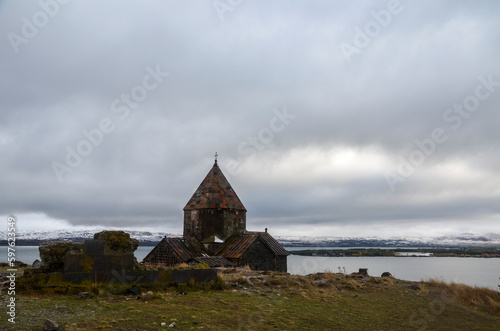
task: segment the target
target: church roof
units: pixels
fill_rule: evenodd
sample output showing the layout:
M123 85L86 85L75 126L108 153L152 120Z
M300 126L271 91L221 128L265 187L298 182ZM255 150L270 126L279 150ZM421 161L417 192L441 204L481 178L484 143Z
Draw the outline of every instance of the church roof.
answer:
M246 209L231 186L219 167L216 161L211 169L184 208L184 210L209 209L233 209L246 211Z
M229 259L240 259L256 240L261 240L275 256L286 256L290 254L268 233L266 232L249 232L249 233L237 235L228 238L223 246L219 251L217 255L222 256Z
M195 257L194 260L198 262L206 264L210 267L223 267L234 266L234 263L230 262L230 261L223 257L217 256L210 256L208 257Z
M209 255L200 243L196 239L192 238L163 238L161 242L145 257L143 261L147 261L157 253L157 251L162 251L165 246L169 246L172 250L172 252L178 256L178 258L184 262L188 262L196 257L208 257Z

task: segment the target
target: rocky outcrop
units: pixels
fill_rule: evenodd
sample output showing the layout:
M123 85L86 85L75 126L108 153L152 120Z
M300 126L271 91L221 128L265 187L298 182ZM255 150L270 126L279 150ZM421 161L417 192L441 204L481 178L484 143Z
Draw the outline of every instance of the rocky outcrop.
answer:
M104 249L103 254L108 255L114 255L128 253L133 253L137 248L139 244L139 241L130 237L130 234L123 231L102 231L94 235L94 241L104 241Z
M87 240L84 244L80 244L69 241L61 241L42 243L39 247L41 262L38 272L90 273L97 271L128 270L133 270L137 264L134 253L139 244L138 240L131 238L129 234L123 231L102 231L94 235L94 240Z
M83 254L84 250L84 245L75 243L70 241L58 241L54 242L48 242L40 244L39 251L41 259L40 271L47 272L62 272L64 269L65 258L67 254Z

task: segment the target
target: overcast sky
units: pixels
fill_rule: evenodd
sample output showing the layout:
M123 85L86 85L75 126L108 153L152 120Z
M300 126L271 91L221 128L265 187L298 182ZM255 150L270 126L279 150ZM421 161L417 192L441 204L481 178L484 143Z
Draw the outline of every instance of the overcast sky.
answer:
M220 166L247 209L247 229L263 231L266 226L273 235L349 236L434 235L463 233L500 233L500 65L500 1L236 1L72 1L68 0L0 1L0 191L0 215L16 215L19 230L102 227L182 233L183 208L212 166L217 151Z

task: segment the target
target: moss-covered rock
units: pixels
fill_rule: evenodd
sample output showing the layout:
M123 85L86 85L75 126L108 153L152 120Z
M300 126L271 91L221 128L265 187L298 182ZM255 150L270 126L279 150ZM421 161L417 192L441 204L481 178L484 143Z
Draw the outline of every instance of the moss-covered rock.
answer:
M62 272L64 268L65 256L70 252L73 254L83 254L84 246L83 244L80 244L69 241L57 241L55 242L49 242L43 243L39 245L39 251L41 260L41 264L40 269L46 272Z
M136 239L130 238L130 234L123 231L102 231L94 235L94 240L101 240L105 241L105 245L104 252L105 255L111 255L127 253L133 253L137 248L140 242Z

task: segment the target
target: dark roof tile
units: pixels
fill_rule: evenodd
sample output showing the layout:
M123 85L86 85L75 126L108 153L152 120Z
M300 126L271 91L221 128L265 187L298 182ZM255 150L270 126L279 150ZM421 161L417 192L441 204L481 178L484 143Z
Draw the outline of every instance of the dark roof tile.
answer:
M216 256L212 256L208 257L197 257L193 259L197 261L206 264L210 267L220 267L233 266L234 264L225 258L224 257Z
M210 208L211 209L233 209L246 211L246 209L218 166L216 162L184 208L184 210L206 209Z
M181 260L184 262L188 262L196 257L208 257L209 255L204 248L196 239L192 238L164 238L144 259L143 261L146 261L152 256L159 250L168 245L179 258Z
M247 251L256 240L261 240L269 249L274 255L279 256L286 256L290 254L268 233L266 232L250 232L245 234L235 235L227 239L225 243L219 251L217 255L222 256L229 259L237 259L242 258L243 254Z

